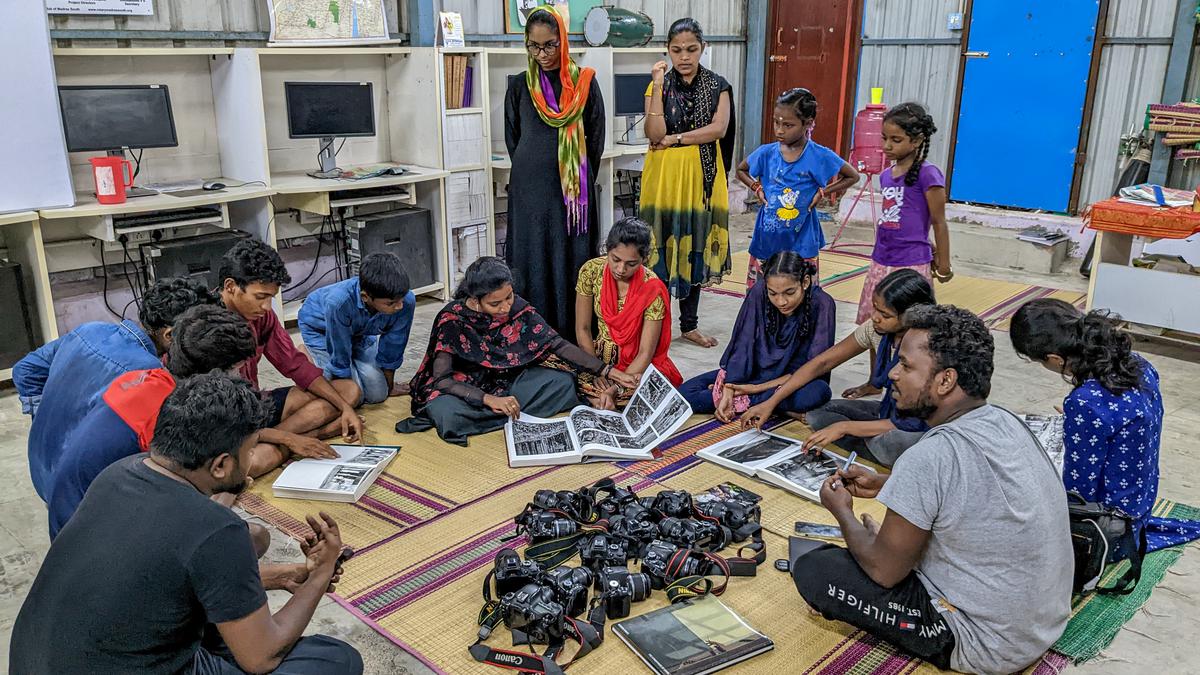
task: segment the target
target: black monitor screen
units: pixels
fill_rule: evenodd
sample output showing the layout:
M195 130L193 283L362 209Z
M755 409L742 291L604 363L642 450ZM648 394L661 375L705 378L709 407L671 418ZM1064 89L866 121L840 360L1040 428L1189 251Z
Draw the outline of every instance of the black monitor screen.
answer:
M289 132L290 138L309 138L363 136L375 136L374 102L371 82L284 82Z
M173 147L178 145L168 90L166 85L133 85L129 86L59 86L60 103L67 148L71 152L104 151L125 148L148 148Z
M645 102L646 90L652 79L649 74L618 74L614 76L615 92L615 116L643 115L645 111Z

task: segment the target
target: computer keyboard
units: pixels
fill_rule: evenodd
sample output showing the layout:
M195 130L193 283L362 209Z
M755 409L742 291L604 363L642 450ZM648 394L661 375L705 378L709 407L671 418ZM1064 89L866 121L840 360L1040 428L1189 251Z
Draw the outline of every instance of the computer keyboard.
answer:
M408 199L410 194L407 187L401 186L384 186L382 187L373 187L349 190L344 190L332 191L329 196L331 201L337 201L342 200L393 196L399 199Z
M113 225L115 230L121 230L156 225L169 225L175 223L205 219L221 218L221 208L213 207L196 207L194 208L114 216Z

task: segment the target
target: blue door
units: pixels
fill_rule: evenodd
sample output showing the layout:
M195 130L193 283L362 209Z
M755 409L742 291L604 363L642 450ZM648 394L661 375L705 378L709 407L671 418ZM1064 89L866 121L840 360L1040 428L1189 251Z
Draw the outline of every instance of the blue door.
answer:
M969 41L963 81L950 190L952 200L1060 212L1067 211L1074 173L1099 7L1099 0L974 0L971 6Z

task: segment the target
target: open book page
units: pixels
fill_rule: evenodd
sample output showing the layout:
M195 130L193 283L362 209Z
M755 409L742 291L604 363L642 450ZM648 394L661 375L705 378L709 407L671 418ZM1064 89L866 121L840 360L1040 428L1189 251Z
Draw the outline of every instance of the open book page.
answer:
M837 470L845 466L845 459L828 451L822 450L816 453L798 452L775 460L760 469L758 475L764 480L817 501L822 483L835 474Z
M280 489L313 491L354 492L362 483L371 481L374 472L382 470L384 465L392 459L398 450L398 446L366 446L335 444L330 446L339 455L339 459L325 459L307 458L291 462L275 480L274 487Z
M1065 450L1064 439L1064 415L1042 415L1028 414L1021 417L1047 453L1061 476L1063 470Z
M522 413L517 420L510 420L505 427L505 435L509 453L509 462L512 467L538 465L563 464L578 462L581 458L577 440L571 427L570 418L544 419Z
M639 386L624 413L620 414L581 406L574 408L567 417L549 420L522 414L519 419L506 423L505 432L511 466L524 466L558 464L582 461L587 457L605 457L615 459L643 459L651 457L651 450L681 426L691 415L690 405L662 374L651 366L643 375Z
M802 445L801 441L751 429L696 453L700 457L744 474L753 475L758 469L766 466L783 457L800 452Z

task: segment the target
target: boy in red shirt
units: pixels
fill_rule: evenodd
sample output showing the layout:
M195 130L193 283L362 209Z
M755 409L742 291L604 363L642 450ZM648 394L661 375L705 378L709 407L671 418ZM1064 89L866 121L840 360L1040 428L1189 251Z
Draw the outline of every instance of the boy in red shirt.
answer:
M242 365L241 375L259 390L258 363L263 356L296 385L262 392L273 404L272 416L252 451L248 473L254 477L267 473L294 456L332 458L337 456L328 445L318 440L340 435L349 443L361 441L363 424L354 408L361 400L361 389L351 379L327 380L320 369L297 348L271 306L272 300L291 279L281 258L275 250L262 242L247 239L238 243L223 257L220 270L221 286L219 290L224 306L240 315L248 322L256 341L256 354Z

